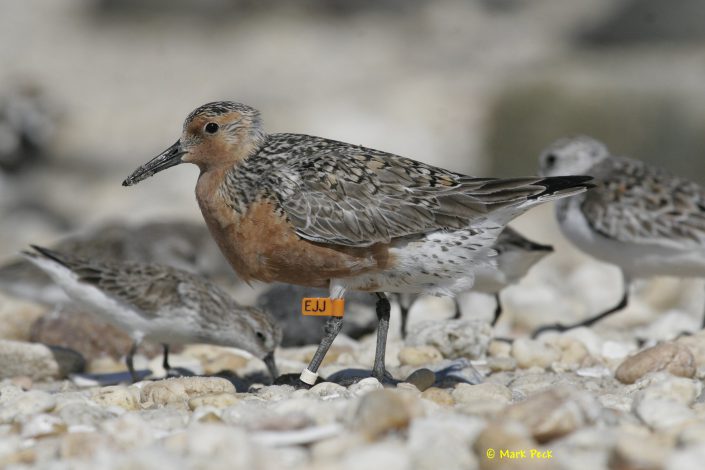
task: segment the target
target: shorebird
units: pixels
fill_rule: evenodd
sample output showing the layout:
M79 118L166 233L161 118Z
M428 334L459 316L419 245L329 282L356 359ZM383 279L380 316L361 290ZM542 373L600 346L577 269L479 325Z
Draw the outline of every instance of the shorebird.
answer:
M499 179L470 177L375 149L308 135L265 133L258 110L237 102L221 101L203 105L187 115L179 141L134 171L122 184L129 187L167 168L187 161L201 168L195 194L208 227L226 257L243 280L278 281L306 286L328 288L332 299L342 299L348 290L368 291L377 294L378 338L372 375L381 380L392 382L384 363L390 306L385 291L451 295L471 288L476 267L487 262L495 254L491 246L507 222L536 204L585 191L590 178L582 176ZM342 325L342 317L331 316L326 322L323 338L308 368L301 373L302 384L314 384L319 365Z
M76 302L91 308L95 313L129 333L134 343L126 357L127 366L134 381L137 377L133 365L133 356L143 339L164 344L164 368L169 371L168 344L205 343L238 348L249 352L264 361L273 379L278 375L273 352L281 341L282 331L269 315L258 309L241 306L217 286L196 275L169 267L146 263L107 261L96 261L69 255L33 245L34 252L23 252L28 259L48 274Z
M587 193L557 202L555 210L561 230L567 238L581 250L598 259L620 267L623 278L623 296L617 305L598 315L572 325L548 325L537 330L533 336L548 330L564 331L580 326L589 326L627 306L632 279L656 276L705 277L705 190L702 186L635 159L612 155L604 144L590 137L580 136L557 140L540 154L540 172L545 176L560 174L587 174L593 176L596 187Z
M475 280L471 291L484 293L495 297L496 305L491 325L494 326L502 312L502 305L500 295L501 291L507 287L520 281L535 264L553 251L553 247L531 241L510 227L506 227L501 233L492 247L497 253L493 263L478 267L475 271ZM402 337L406 337L408 314L411 308L420 296L413 294L398 294L398 301L401 312L401 329ZM460 318L461 312L457 297L455 297L455 314L453 318Z
M122 222L110 222L80 233L73 234L50 246L52 250L91 260L120 261L136 261L170 266L204 276L223 285L230 285L238 282L237 277L224 259L205 226L201 223L179 220L174 220L133 225ZM15 296L50 305L67 301L65 293L45 272L27 260L20 257L8 261L0 267L0 289Z

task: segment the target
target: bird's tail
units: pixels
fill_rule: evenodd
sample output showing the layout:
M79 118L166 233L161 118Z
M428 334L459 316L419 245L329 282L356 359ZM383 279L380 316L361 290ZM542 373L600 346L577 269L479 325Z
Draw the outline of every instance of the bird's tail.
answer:
M531 178L506 179L496 180L496 193L500 201L495 205L492 217L492 222L505 224L525 212L532 207L536 205L566 197L574 196L596 186L591 183L592 177L583 175L575 175L573 176L562 176ZM489 182L484 188L491 189L493 182ZM491 208L494 204L490 202L487 206ZM516 197L512 197L512 192L516 192Z

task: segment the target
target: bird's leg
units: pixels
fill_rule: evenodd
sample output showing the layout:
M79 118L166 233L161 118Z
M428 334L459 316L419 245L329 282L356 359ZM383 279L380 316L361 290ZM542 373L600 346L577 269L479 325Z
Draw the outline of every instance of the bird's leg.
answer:
M701 326L701 329L705 329L705 317L704 315L702 324Z
M399 303L401 319L401 335L404 340L407 335L407 328L408 316L410 308L400 301Z
M168 358L169 354L169 345L165 343L161 346L163 346L163 362L162 364L164 369L167 373L168 375L168 371L171 369Z
M454 314L452 318L452 319L456 319L456 320L461 318L462 314L460 306L460 303L456 297L453 298L455 309Z
M134 340L126 357L126 364L131 377L133 383L137 382L139 379L134 368L133 359L134 355L135 355L140 342L139 340Z
M393 382L391 375L386 371L385 364L385 358L386 346L389 324L391 306L387 297L384 293L376 293L378 300L376 306L376 311L378 319L378 330L376 348L373 370L373 376L381 382Z
M310 386L314 384L317 377L317 372L326 354L342 327L343 323L343 317L330 316L326 321L324 328L324 336L319 345L307 369L302 374L300 379L306 386Z
M503 310L499 292L498 292L494 294L494 295L496 302L496 307L494 311L494 315L493 319L491 323L491 326L495 326Z
M532 333L531 337L535 338L542 333L546 331L559 331L561 332L584 326L590 326L610 315L623 309L628 305L628 301L630 282L628 278L624 276L624 287L623 295L619 303L615 306L606 311L585 320L573 324L565 325L559 324L549 325L541 327Z

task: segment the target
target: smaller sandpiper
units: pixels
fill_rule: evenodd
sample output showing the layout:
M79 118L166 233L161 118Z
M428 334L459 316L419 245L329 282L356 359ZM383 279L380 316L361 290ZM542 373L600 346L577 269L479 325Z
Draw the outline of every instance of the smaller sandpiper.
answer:
M496 306L491 324L494 326L502 312L502 306L500 294L505 288L520 281L536 263L553 252L553 247L531 241L510 227L506 227L497 239L492 248L498 253L493 259L495 263L484 265L476 270L474 283L471 291L484 293L494 296L496 301ZM399 299L402 323L401 328L402 336L406 337L408 313L420 295L400 294ZM455 300L455 318L459 318L461 314L457 296Z
M534 337L548 330L565 331L581 326L589 326L625 308L628 303L630 285L634 279L667 276L686 278L705 278L705 187L693 181L673 175L665 170L638 160L612 154L602 142L587 136L559 139L546 148L540 156L540 173L546 176L562 174L587 174L593 176L596 187L588 193L563 201L558 201L555 207L557 219L562 232L577 248L598 259L616 265L621 269L623 280L623 294L618 304L600 314L576 323L548 325L534 331Z
M269 314L255 308L241 306L217 286L194 274L166 266L134 262L96 261L64 254L44 248L32 245L35 252L23 252L25 256L50 275L53 280L63 288L72 300L89 307L97 314L130 334L133 344L126 357L126 362L134 382L137 378L133 364L133 356L143 339L164 344L164 368L168 370L168 344L204 343L238 348L249 352L264 361L273 380L278 375L273 352L282 340L282 331Z

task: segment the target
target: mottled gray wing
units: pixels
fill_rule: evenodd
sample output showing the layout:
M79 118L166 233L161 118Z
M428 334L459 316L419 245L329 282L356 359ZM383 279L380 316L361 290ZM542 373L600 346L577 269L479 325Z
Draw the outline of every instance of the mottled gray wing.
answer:
M181 280L170 271L158 266L145 265L130 263L115 265L111 263L101 264L86 263L73 269L81 281L95 285L115 299L138 308L143 313L148 316L157 316L160 309L165 306L177 305L180 301L178 287Z
M702 248L705 243L705 193L702 187L695 183L675 176L637 160L620 157L610 157L597 165L589 172L594 176L597 187L585 194L581 208L589 224L599 233L607 237L625 242L648 243L665 246Z
M489 212L510 205L515 205L547 192L549 186L558 184L559 179L527 178L506 179L472 178L398 156L358 146L311 137L310 145L300 142L295 149L289 149L285 164L268 172L265 183L274 194L300 237L310 240L349 246L368 246L378 242L387 243L394 238L441 229L459 229L485 218ZM575 181L566 181L562 184L575 186Z
M179 283L191 276L167 267L128 262L120 263L104 261L95 261L85 258L69 255L38 246L31 245L38 253L61 264L73 272L81 282L94 285L103 291L106 295L126 304L136 307L147 316L157 316L161 306L179 304L181 300L178 290Z

